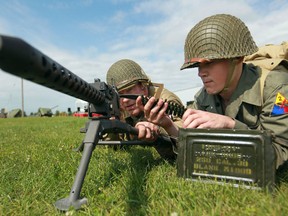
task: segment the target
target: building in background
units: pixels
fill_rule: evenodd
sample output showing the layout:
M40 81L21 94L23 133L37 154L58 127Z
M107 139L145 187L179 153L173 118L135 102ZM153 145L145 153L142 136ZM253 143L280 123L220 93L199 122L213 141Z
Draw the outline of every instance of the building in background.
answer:
M41 107L43 108L40 107L38 110L37 115L41 117L52 117L53 116L52 109L50 108L45 108Z
M17 108L17 109L10 110L7 115L7 118L11 118L22 117L22 110Z
M73 116L78 117L87 117L88 115L88 102L84 101L80 99L77 99L75 103L76 108L76 112L73 115Z

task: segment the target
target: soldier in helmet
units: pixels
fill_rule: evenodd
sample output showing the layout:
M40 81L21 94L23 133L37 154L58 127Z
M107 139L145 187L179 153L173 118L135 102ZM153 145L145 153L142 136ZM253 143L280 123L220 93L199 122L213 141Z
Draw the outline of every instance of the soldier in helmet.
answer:
M204 86L195 96L195 100L191 108L187 109L182 118L184 128L216 128L239 129L271 130L275 136L272 142L276 155L276 168L283 164L288 158L288 72L284 70L283 65L279 65L269 72L267 76L264 76L261 68L251 64L247 64L243 62L244 57L257 51L258 49L247 27L241 20L234 16L226 14L217 14L204 19L194 26L188 34L185 43L184 51L185 53L185 61L181 69L198 68L198 74L202 81ZM151 122L161 126L171 135L177 136L178 130L165 114L166 104L161 100L153 107L154 100L152 97L144 107L141 105L141 101L138 97L137 105L143 109L146 119ZM142 138L150 138L143 131ZM263 86L261 83L261 79L265 81Z
M182 105L181 101L176 95L164 88L163 89L163 84L156 83L152 83L150 79L143 70L140 65L133 61L129 59L123 59L112 64L107 73L106 78L107 83L112 86L115 86L120 96L123 94L134 94L143 95L147 97L153 96L158 99L159 98L168 101L172 101L180 105ZM154 126L153 130L151 131L149 126L153 125L149 122L145 122L139 126L153 137L149 140L154 142L156 149L161 156L166 159L175 159L175 154L173 148L175 141L171 138L167 136L167 132L162 128L159 128L159 126ZM122 120L128 123L134 127L137 122L146 120L144 116L143 111L139 109L136 105L136 100L123 97L124 98L120 97L120 104L122 111ZM182 126L182 122L180 118L172 116L170 116L171 120L178 126Z

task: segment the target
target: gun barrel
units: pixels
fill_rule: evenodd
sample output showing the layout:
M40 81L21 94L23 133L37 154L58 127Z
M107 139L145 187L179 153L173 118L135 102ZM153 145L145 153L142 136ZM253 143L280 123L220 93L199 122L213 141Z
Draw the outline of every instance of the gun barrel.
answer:
M24 41L22 39L8 36L0 35L0 67L2 70L41 85L63 93L89 102L93 104L101 104L105 102L105 94L67 69Z

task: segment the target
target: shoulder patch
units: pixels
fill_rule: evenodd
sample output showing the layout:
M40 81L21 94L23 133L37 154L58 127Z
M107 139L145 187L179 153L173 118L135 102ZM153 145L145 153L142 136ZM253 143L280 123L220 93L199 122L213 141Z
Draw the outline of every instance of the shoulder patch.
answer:
M271 116L286 114L288 114L288 99L285 98L282 94L278 92L276 97L275 101L271 114Z

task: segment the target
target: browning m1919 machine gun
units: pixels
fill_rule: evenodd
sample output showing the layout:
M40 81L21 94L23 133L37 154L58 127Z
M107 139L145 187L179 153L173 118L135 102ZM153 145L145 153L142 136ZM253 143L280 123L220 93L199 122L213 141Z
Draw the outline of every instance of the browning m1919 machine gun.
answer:
M87 203L87 198L80 198L80 194L93 150L95 149L96 145L101 144L101 136L106 133L128 133L137 135L138 131L133 127L128 124L124 123L119 120L120 116L119 96L116 90L104 82L102 82L97 78L94 83L88 83L76 75L21 39L13 37L0 35L0 68L5 71L33 82L74 97L84 100L88 102L88 113L89 119L85 128L85 137L81 145L83 152L82 156L69 197L58 200L55 204L56 208L65 211L72 207L79 209L82 205ZM150 145L147 142L134 140L135 141L117 141L103 142L102 144L120 145Z

